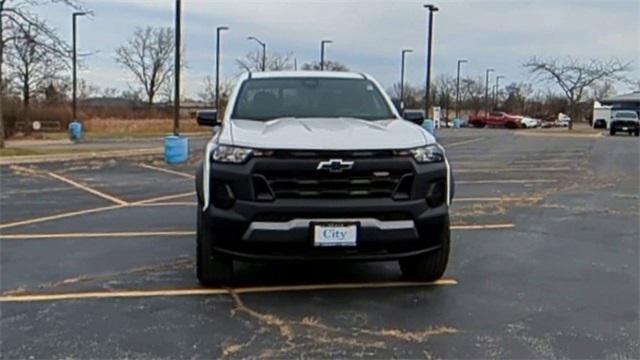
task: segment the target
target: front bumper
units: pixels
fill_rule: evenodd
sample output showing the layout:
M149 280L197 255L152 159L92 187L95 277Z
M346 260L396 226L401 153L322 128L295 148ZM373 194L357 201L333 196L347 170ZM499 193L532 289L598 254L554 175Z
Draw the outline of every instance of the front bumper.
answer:
M613 130L620 131L628 131L630 132L635 131L640 128L640 123L635 121L613 121L610 126Z
M384 164L384 160L367 163L361 160L356 163L362 166L373 166L380 168L409 167L414 177L410 198L403 200L395 200L391 198L366 198L348 197L337 199L312 198L308 199L277 198L270 201L257 201L251 176L265 167L276 168L283 165L254 159L244 165L213 164L210 179L210 187L222 184L228 187L234 198L232 205L221 208L214 198L204 212L208 223L215 235L214 251L245 260L361 260L365 261L388 260L434 251L440 248L442 228L448 225L448 201L430 205L424 198L431 184L447 179L448 168L445 163L429 164L418 164L411 160L404 164ZM322 248L313 246L312 232L314 223L354 223L358 225L357 246ZM304 171L306 166L317 166L317 160L299 161L294 165L289 162L288 166Z

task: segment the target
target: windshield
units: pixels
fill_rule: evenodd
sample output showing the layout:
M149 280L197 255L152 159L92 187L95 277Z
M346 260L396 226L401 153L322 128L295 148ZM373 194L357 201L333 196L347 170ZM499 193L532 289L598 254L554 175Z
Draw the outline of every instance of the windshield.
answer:
M617 118L630 119L636 119L637 117L636 113L632 112L619 112L615 114L616 119Z
M395 117L375 85L367 79L304 78L272 78L270 79L250 79L244 82L241 88L232 114L233 118L241 119L260 120L264 121L284 117L308 118L331 117L350 117L371 120L389 119Z

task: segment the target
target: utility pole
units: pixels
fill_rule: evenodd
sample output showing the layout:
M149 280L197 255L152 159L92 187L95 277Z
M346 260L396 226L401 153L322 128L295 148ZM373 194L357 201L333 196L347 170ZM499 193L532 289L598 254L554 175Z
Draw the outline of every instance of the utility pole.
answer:
M179 134L180 103L180 81L181 61L180 57L181 39L181 0L176 0L175 5L175 34L174 63L174 115L173 134L177 137Z
M322 40L321 43L321 48L320 67L320 71L324 71L324 67L325 49L325 45L334 42L331 40Z
M488 98L489 88L488 90L489 84L489 73L495 71L495 69L490 68L486 70L486 76L485 95L485 115L488 114L489 110L488 109L489 105L488 104Z
M77 17L86 15L86 12L74 12L72 15L72 84L72 113L73 121L77 121L77 23Z
M220 26L216 28L216 66L215 73L216 71L215 89L216 115L218 120L220 117L220 109L219 86L219 78L220 56L220 37L221 31L228 30L228 26Z
M400 110L404 110L405 106L404 101L404 92L405 84L404 86L405 70L405 58L407 53L410 53L414 51L411 49L403 49L401 53L401 67L400 88Z
M495 95L494 97L495 101L495 108L498 108L498 104L499 88L499 82L501 78L505 78L503 77L505 76L500 75L496 76Z
M459 94L460 84L460 71L461 65L462 63L466 63L469 61L465 59L459 59L457 62L457 70L456 87L456 91L455 112L455 117L459 119L459 104L460 98Z
M426 76L425 99L425 113L427 117L429 116L430 100L430 87L431 69L431 65L433 33L433 13L439 10L435 5L428 4L423 6L429 10L428 38L427 45L427 61Z
M253 36L250 36L246 39L256 41L262 48L262 60L261 69L263 72L266 71L266 43L263 42L257 38Z

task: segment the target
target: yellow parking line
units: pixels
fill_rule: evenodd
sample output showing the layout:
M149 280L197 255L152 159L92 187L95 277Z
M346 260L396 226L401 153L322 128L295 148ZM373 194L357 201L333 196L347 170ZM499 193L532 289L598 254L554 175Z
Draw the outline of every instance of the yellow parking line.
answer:
M228 290L223 288L196 288L180 289L146 290L101 291L87 292L42 294L17 294L0 296L0 302L26 302L72 300L93 299L126 298L165 297L188 296L219 295L229 294L231 290L237 294L258 293L333 290L381 288L415 287L457 285L457 279L445 278L431 282L392 282L370 283L348 283L326 284L295 285L281 286L265 286L238 288Z
M515 224L511 223L506 223L508 224L496 224L474 225L459 225L451 226L452 231L453 230L483 230L498 229L502 229L515 228Z
M464 169L455 169L453 173L468 173L491 172L543 172L566 171L571 171L576 169L569 167L549 167L545 168L541 167L525 168L515 168L486 168Z
M21 239L25 240L32 239L48 239L71 238L88 238L111 237L138 237L161 236L180 236L195 235L196 231L143 231L141 232L107 232L85 233L61 233L39 234L0 234L0 239Z
M28 225L52 220L56 220L70 217L93 213L106 211L116 209L127 207L127 205L114 205L110 206L76 211L47 216L30 219L3 224L0 224L0 229L8 228L13 227L24 225Z
M78 183L70 179L57 174L52 172L48 172L48 175L54 178L64 182L75 187L93 194L100 197L108 200L120 205L124 205L128 204L127 202L89 187Z
M454 202L491 202L512 201L539 201L543 199L543 197L470 197L466 198L454 198Z
M171 174L189 178L193 179L195 176L191 174L181 172L173 170L155 166L144 164L138 164L138 166L145 168L154 170Z
M444 145L445 149L458 146L469 144L481 141L485 139L486 138L480 138L472 139L458 142L452 143L447 145L447 144Z
M162 201L191 196L195 195L197 193L194 191L190 191L192 192L189 192L178 194L163 196L152 198L147 199L131 203L131 205L140 205L159 202Z
M551 179L507 179L503 180L497 179L492 179L490 180L467 180L455 181L456 185L465 184L523 184L544 183L555 183L559 180Z
M168 231L147 231L125 232L105 232L83 233L44 233L22 234L0 234L0 239L7 240L21 240L44 239L86 238L100 238L107 237L111 238L118 237L142 237L165 236L193 236L197 233L192 230L172 230ZM452 225L451 230L473 230L494 229L513 228L516 224L509 223L505 224L481 224L459 225Z
M197 202L158 202L156 203L151 203L133 204L130 206L139 207L152 207L173 206L195 206Z
M187 193L184 193L164 196L147 199L131 203L127 203L122 205L117 205L81 210L47 216L18 221L4 224L0 224L0 229L32 224L71 217L117 209L142 205L159 201L168 200L176 198L184 197L195 194L195 192L191 192Z

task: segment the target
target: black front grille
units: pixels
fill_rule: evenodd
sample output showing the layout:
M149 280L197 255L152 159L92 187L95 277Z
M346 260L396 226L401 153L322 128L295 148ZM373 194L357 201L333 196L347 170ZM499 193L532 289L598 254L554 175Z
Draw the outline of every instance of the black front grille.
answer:
M275 199L310 198L328 199L349 198L393 198L399 200L409 199L412 186L413 175L407 172L377 171L355 171L351 170L336 174L318 171L306 172L302 171L272 172L263 172L254 178L254 185L260 178L265 180ZM256 199L265 198L264 194L257 192ZM253 186L258 189L264 186Z

